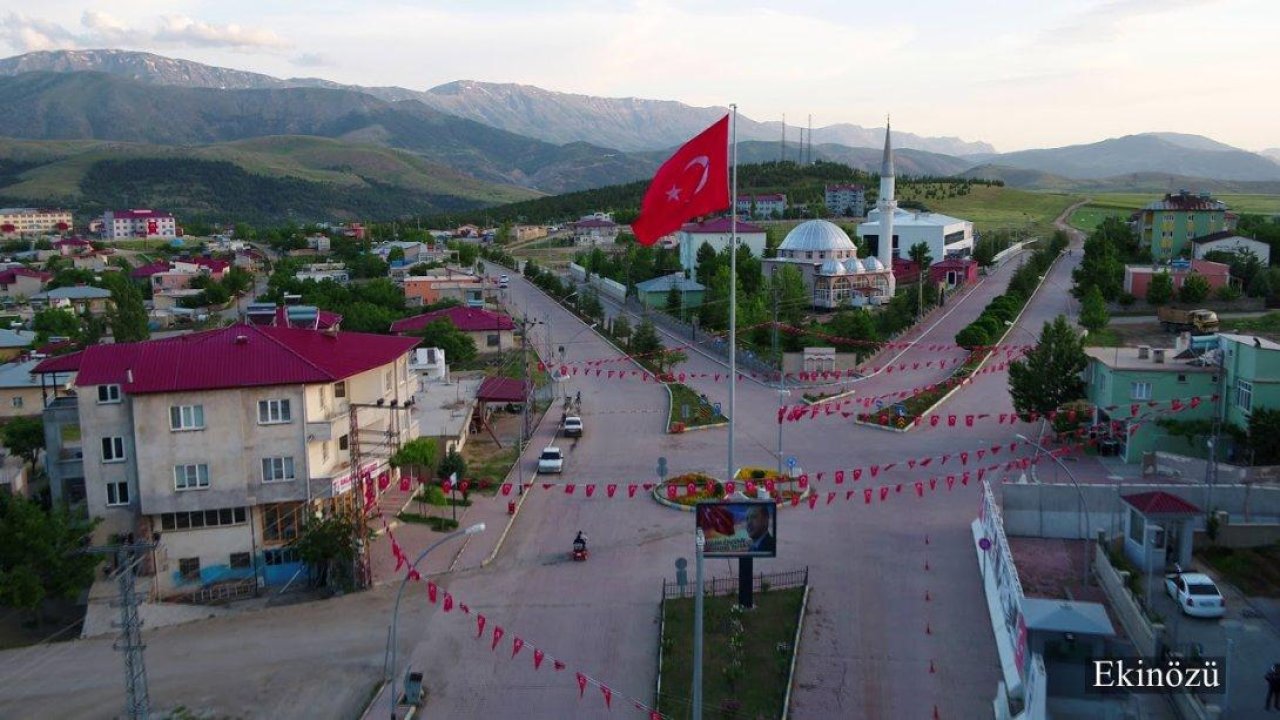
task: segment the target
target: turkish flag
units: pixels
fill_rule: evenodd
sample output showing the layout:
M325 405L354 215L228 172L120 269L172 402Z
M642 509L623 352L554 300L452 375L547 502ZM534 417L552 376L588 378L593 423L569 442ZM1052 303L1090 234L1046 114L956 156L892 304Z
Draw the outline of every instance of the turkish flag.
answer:
M728 143L729 119L727 115L684 145L659 168L643 198L639 216L632 224L633 233L641 245L653 245L662 237L679 229L683 223L693 218L726 209L730 206L729 191Z

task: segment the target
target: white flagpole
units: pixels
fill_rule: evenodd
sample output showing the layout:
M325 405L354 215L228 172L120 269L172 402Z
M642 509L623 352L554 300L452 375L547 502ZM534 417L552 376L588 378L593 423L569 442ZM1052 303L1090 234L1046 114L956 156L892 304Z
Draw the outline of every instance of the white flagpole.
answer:
M726 481L734 480L735 467L734 460L734 444L736 383L736 247L738 242L737 233L737 181L736 104L731 104L732 115L731 128L731 147L732 151L731 168L731 229L729 331L729 363L728 440Z

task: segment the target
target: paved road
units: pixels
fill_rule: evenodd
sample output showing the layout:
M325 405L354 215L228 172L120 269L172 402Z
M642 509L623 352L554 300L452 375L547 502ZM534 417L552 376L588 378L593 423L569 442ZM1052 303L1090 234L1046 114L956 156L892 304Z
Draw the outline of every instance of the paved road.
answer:
M692 554L690 517L643 499L591 499L535 488L494 565L440 580L460 602L569 664L566 672L534 671L528 652L511 662L509 646L491 652L468 617L426 609L418 588L402 610L402 658L426 674L433 716L589 718L632 714L626 696L650 701L655 678L657 597L663 577L674 577L674 559ZM979 502L975 486L914 498L910 484L930 474L900 467L880 481L908 483L884 505L843 501L782 511L777 559L756 564L764 572L810 566L813 592L798 665L792 716L890 718L940 717L973 718L988 715L999 671L967 530ZM382 589L352 597L148 632L152 695L158 706L179 704L247 717L351 717L382 669L389 590ZM570 453L561 482L630 482L651 479L657 455L667 456L672 473L702 469L723 476L727 463L725 429L664 436L666 392L652 383L579 376L570 382L582 392L587 435ZM0 717L102 717L121 704L120 663L106 640L0 653ZM1019 429L980 422L972 428L934 428L903 434L856 426L838 414L784 425L784 448L812 473L974 448L1009 439ZM777 393L771 388L743 381L738 387L735 465L775 463ZM551 317L552 344L565 344L568 362L618 355L566 311L513 275L511 298L529 317ZM929 343L947 343L1003 286L1014 265L1005 266L952 306L901 360L945 356L927 351ZM963 388L947 404L957 412L988 411L1008 403L1003 373L992 373ZM1049 284L1032 302L1014 334L1034 329L1067 306L1057 285ZM943 373L923 370L874 377L861 392L873 394L935 382ZM605 711L598 692L580 702L571 672L587 672L615 688L614 711ZM568 543L579 528L591 537L592 557L585 565L567 562ZM685 372L724 372L721 363L692 352ZM727 401L727 383L691 382L714 400ZM552 430L547 422L522 459L527 469ZM1050 273L1052 283L1069 282L1069 258ZM730 575L728 563L711 562L712 576ZM74 667L71 675L49 672Z

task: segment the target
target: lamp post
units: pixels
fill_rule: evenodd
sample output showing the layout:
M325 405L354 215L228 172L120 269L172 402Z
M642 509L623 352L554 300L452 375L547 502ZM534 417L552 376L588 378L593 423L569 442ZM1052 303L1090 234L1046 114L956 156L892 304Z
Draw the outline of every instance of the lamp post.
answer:
M388 641L389 645L388 649L390 674L390 720L397 720L396 708L397 704L396 668L396 642L398 611L404 589L409 579L407 572L399 587L393 610ZM464 529L453 532L440 539L425 549L409 566L409 570L414 570L421 561L433 550L449 540L464 535L469 536L483 532L486 528L485 523L478 523Z
M1017 434L1016 437L1030 444L1034 447L1048 455L1068 476L1076 490L1080 503L1080 507L1084 518L1085 528L1084 537L1088 541L1091 531L1092 525L1087 506L1082 490L1074 475L1070 470L1058 457L1038 443L1030 440L1022 434ZM1090 562L1088 548L1084 554L1084 566L1082 582L1087 585L1089 576Z
M780 421L778 425L777 464L777 472L779 477L782 477L783 467L783 452L782 448L783 430L784 423ZM779 401L780 409L785 407L786 403L785 399L791 395L791 391L785 388L785 379L780 379L780 383L777 390L779 397Z
M702 720L702 666L703 642L703 563L705 544L705 537L700 527L696 531L695 540L696 550L695 597L693 663L692 702L692 720Z

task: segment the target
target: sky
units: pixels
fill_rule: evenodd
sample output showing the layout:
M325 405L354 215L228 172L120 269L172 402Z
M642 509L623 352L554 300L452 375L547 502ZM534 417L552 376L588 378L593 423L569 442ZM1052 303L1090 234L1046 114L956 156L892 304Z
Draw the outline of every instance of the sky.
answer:
M510 82L587 95L675 100L697 106L737 104L741 113L758 121L812 117L815 127L844 122L880 128L887 113L900 131L989 142L1001 151L1076 144L1147 131L1193 132L1248 150L1280 147L1280 93L1275 92L1275 74L1280 65L1280 3L1273 0L1065 0L1043 4L1021 0L791 0L762 3L751 0L475 0L464 2L365 0L117 0L96 4L63 0L0 0L0 56L39 50L111 47L143 51L283 77L318 77L358 85L395 85L421 90L455 80Z

